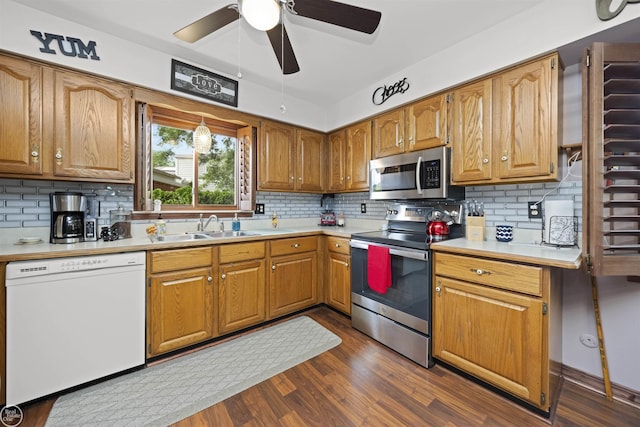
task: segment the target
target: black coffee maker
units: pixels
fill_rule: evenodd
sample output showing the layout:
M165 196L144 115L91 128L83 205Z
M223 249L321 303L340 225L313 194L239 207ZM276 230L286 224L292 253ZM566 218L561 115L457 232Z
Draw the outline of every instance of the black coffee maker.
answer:
M84 241L84 220L86 208L86 199L82 193L70 192L54 192L50 194L51 219L50 234L50 243L59 243L63 244L80 242Z

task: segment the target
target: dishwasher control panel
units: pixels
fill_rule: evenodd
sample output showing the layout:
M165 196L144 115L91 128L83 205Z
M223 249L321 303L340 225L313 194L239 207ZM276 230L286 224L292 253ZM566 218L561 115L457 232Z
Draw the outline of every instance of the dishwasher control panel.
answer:
M123 253L61 258L27 261L11 262L7 264L6 271L6 278L9 279L29 277L61 273L92 270L145 264L145 252L132 252L128 253Z

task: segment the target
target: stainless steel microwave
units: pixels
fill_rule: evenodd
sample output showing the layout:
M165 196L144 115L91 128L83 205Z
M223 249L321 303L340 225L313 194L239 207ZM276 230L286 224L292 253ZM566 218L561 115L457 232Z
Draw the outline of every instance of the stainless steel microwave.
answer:
M392 200L401 199L443 199L464 200L464 188L449 185L450 175L450 150L446 147L435 148L395 155L377 159L370 161L370 199Z

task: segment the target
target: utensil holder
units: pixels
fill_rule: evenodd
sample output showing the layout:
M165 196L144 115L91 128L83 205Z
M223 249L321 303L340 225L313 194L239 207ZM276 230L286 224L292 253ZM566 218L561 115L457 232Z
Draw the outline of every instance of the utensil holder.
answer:
M466 236L467 240L474 241L484 241L485 237L485 226L486 222L484 216L466 216Z

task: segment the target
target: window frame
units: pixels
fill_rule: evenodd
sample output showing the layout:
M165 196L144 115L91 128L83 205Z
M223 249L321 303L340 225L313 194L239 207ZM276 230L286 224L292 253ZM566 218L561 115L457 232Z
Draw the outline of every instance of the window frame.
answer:
M255 208L256 146L258 120L248 115L170 95L144 90L136 91L136 141L136 182L134 186L134 206L133 219L158 218L158 212L154 212L152 200L146 196L152 174L151 167L151 122L183 129L195 128L203 119L213 134L227 135L235 133L237 141L236 151L242 143L245 148L243 168L238 161L238 154L236 154L236 205L216 205L209 208L205 206L163 205L161 212L164 219L179 218L196 218L201 214L215 214L221 217L231 217L236 213L240 216L252 216ZM147 118L150 108L154 118ZM240 185L241 179L243 183L242 189Z

